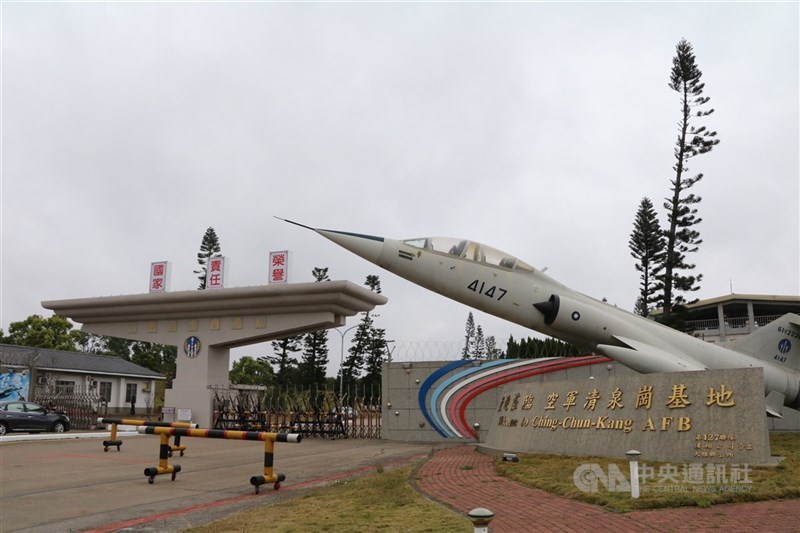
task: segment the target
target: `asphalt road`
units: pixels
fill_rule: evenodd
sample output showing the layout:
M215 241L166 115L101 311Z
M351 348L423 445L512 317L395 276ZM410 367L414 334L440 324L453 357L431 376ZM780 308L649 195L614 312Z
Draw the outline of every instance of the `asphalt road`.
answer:
M378 466L390 467L409 463L428 455L432 445L373 440L308 438L299 443L275 443L274 472L287 475L278 492L265 484L258 495L249 482L251 476L262 475L264 468L264 442L182 437L181 443L188 447L183 458L175 453L168 463L182 466L174 482L169 475L158 476L150 485L143 469L158 466L160 437L151 435L126 435L120 452L115 447L103 452L102 438L43 440L34 438L0 443L0 533L23 532L75 532L79 531L174 532L222 518L233 513L275 503L337 480L366 473Z

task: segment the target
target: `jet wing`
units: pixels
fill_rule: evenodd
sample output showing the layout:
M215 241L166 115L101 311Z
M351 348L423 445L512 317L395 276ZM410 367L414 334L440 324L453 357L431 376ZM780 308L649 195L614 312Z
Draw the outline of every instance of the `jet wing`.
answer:
M632 369L642 373L659 373L703 370L707 368L695 361L678 354L666 351L648 344L628 338L615 335L613 338L626 346L605 345L601 344L597 346L598 351L607 356Z

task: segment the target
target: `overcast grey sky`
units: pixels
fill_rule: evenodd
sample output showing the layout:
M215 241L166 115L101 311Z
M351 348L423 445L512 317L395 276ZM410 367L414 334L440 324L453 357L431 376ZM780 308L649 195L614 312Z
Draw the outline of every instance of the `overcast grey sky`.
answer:
M231 262L228 287L266 283L268 251L290 249L292 257L291 281L310 282L313 267L328 267L331 278L363 283L366 274L379 274L388 302L376 323L399 343L461 340L469 309L387 273L316 235L272 218L276 215L314 226L402 238L436 235L470 238L512 253L573 288L631 310L640 283L627 244L640 198L652 198L664 222L663 198L668 195L679 111L678 95L667 87L675 45L682 37L692 42L715 113L704 121L723 141L712 153L693 159L690 170L706 176L692 191L700 195L702 249L690 258L705 277L698 298L737 293L800 294L799 3L2 3L2 264L0 328L43 310L41 300L147 292L149 263L160 260L172 261L172 290L196 289L196 256L204 230L213 225ZM535 333L475 311L476 322L503 346L508 337ZM332 334L331 359L338 364L339 335ZM244 354L265 355L267 347L244 350Z

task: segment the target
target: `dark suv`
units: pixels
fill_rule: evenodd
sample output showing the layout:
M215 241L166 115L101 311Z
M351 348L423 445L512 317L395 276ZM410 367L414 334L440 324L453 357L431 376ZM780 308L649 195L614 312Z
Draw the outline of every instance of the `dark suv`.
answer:
M61 413L51 412L41 405L24 401L13 401L9 402L0 402L0 437L13 431L28 432L50 431L58 433L69 431L70 427L69 417Z

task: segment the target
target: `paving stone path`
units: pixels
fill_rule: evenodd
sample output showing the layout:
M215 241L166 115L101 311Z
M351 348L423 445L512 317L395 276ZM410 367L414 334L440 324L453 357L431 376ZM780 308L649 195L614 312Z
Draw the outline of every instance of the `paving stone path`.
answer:
M540 490L528 488L497 475L492 464L492 457L477 451L473 446L466 445L438 450L418 471L416 481L418 488L429 497L464 514L477 507L485 507L496 515L488 527L492 533L616 531L641 531L682 532L715 530L729 532L800 532L800 499L713 506L709 508L683 508L632 512L623 514L614 513L592 505L553 495Z

